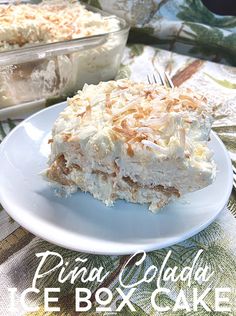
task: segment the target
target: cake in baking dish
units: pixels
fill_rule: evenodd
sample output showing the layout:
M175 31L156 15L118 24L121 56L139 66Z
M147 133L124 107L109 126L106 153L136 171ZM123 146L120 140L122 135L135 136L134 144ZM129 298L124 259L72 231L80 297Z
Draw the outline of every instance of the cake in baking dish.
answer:
M11 49L38 43L49 43L74 39L84 37L112 32L120 29L119 21L116 17L110 16L103 16L98 12L94 12L87 10L85 6L76 1L62 0L47 0L38 4L20 3L0 5L0 50Z

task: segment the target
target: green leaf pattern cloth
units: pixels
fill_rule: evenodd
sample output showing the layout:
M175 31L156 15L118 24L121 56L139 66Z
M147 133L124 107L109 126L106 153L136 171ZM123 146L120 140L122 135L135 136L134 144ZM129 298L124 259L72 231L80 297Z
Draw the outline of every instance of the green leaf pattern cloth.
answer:
M236 18L232 17L222 17L214 15L203 6L200 0L164 0L160 1L152 0L137 1L123 0L118 1L88 0L91 4L122 16L129 20L132 25L130 41L125 50L123 60L117 78L123 78L127 77L137 81L147 80L147 75L155 73L159 70L168 72L176 86L185 86L196 90L206 96L210 107L215 107L216 115L213 128L222 140L228 149L233 162L236 167L236 69L232 66L236 64L236 36L235 32ZM204 250L199 265L208 265L215 273L210 285L213 289L217 287L229 287L233 288L230 298L231 305L235 309L228 313L215 312L213 295L207 296L206 301L210 311L200 309L196 312L188 312L184 311L157 313L150 304L150 296L156 287L155 281L148 284L140 284L130 300L137 311L133 313L126 307L118 315L138 315L215 316L220 315L232 316L236 315L236 247L235 243L236 235L236 221L232 214L236 215L236 197L233 191L227 207L209 227L190 239L166 249L158 250L148 253L144 264L138 267L134 263L130 263L124 274L126 282L134 282L140 279L146 269L153 264L159 268L168 250L172 249L172 255L169 263L172 267L176 265L180 269L191 262L200 248ZM87 259L86 267L90 270L94 267L103 266L106 271L112 271L102 285L110 288L114 294L113 301L113 308L119 305L121 299L115 289L119 284L118 275L129 256L102 256L79 253L67 250L46 242L26 231L10 218L0 205L0 275L1 279L0 294L0 315L33 315L37 316L52 315L58 315L69 316L74 315L74 287L87 287L94 293L100 285L95 282L88 282L84 284L78 281L73 285L67 283L60 285L61 291L59 297L61 313L45 313L43 306L42 292L36 297L29 297L28 302L40 304L39 312L25 314L20 306L18 293L17 297L17 313L8 314L9 296L6 288L17 287L20 292L31 285L32 279L39 261L34 254L48 250L60 253L64 259L70 261L70 271L75 265L74 259L78 257ZM173 306L179 289L183 289L190 303L192 299L192 293L186 282L161 284L170 289L172 293L159 295L157 299L159 304ZM0 142L8 134L11 129L21 121L23 116L17 120L10 119L0 121ZM37 283L38 288L42 290L46 287L58 287L56 271ZM80 315L97 315L95 301L91 310ZM203 292L206 285L196 282L194 286ZM55 260L50 260L44 269L49 269L56 264ZM191 54L205 59L193 58ZM100 315L110 315L105 312Z
M121 1L112 0L108 1L104 0L99 0L95 1L87 0L88 3L94 4L103 9L123 17L129 21L132 27L130 40L136 43L155 44L162 48L177 52L182 54L186 54L218 62L227 63L236 66L236 17L227 16L225 17L214 14L205 7L200 0L146 0L142 1L136 0L119 0Z

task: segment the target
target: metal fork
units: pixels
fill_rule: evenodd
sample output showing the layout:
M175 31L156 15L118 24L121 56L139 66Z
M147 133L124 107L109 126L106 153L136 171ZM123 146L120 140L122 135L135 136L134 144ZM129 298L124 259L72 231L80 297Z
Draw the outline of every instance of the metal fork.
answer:
M161 85L165 86L166 87L174 88L174 85L169 75L165 72L163 72L163 74L159 71L157 69L157 71ZM147 75L148 83L151 84L152 84L151 76ZM154 83L158 83L158 81L155 76L154 74L152 75Z

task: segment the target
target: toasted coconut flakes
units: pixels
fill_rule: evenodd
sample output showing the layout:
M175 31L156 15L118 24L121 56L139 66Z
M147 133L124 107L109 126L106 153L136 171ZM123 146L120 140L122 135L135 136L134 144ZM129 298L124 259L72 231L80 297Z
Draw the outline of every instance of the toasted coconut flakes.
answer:
M153 100L155 97L154 91L152 90L148 90L144 91L144 97L149 101Z
M121 82L117 84L118 88L123 89L121 90L126 89L130 88L129 87L126 83L121 83Z
M153 108L149 107L145 109L143 109L143 111L144 115L148 116L151 112L153 110L151 109Z
M77 117L83 117L83 116L86 112L86 110L83 111L79 113L77 113Z
M139 112L140 113L135 113L133 116L134 118L138 120L139 119L141 119L145 117L145 115L144 114Z
M63 134L63 140L66 142L70 140L72 136L72 134L70 133L67 133Z
M110 95L108 92L106 95L106 99L105 104L106 108L110 109L112 104L111 105L111 100Z
M139 143L143 140L147 139L148 136L143 134L141 135L139 135L135 137L130 139L129 141L135 143L135 142Z
M134 152L132 148L131 144L128 143L127 145L128 147L127 148L127 152L128 156L133 157L134 156Z
M193 98L187 95L184 95L180 94L179 97L180 100L186 100L193 101Z
M193 109L194 111L197 107L197 106L196 102L193 102L193 100L189 101L190 100L184 100L182 103L183 107L189 109Z
M117 126L113 126L112 129L114 131L120 134L123 134L123 129L122 128Z
M119 138L119 133L117 136L117 133L113 130L111 130L110 133L110 137L113 142L117 141Z
M122 111L121 114L117 114L113 116L113 122L117 121L118 120L124 118L122 117L129 115L127 114L131 114L137 111L135 110L137 109L127 109L125 112L124 110L122 114Z
M174 105L176 105L176 104L178 101L170 99L166 99L168 100L165 100L166 108L167 112L170 112L172 110Z
M86 113L91 113L91 106L89 104L86 108Z
M125 129L125 128L129 128L128 127L127 119L124 119L122 120L120 126L121 124L121 127Z
M121 134L127 138L130 138L136 136L136 132L132 130L130 130L116 126L115 125L112 129L116 132L119 132L117 133Z

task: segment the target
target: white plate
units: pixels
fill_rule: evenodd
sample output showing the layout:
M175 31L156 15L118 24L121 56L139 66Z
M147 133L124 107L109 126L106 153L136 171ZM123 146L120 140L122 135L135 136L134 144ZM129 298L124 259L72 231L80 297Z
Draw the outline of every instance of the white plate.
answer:
M120 201L116 202L113 208L105 207L103 203L94 199L91 195L80 192L74 194L68 198L58 198L39 174L46 166L49 147L47 143L53 123L66 104L62 103L37 113L18 125L5 139L0 147L0 201L9 214L26 229L38 236L51 242L70 249L97 254L129 254L139 250L149 251L171 245L184 240L205 228L213 221L226 204L232 188L232 170L229 156L223 144L215 134L211 134L210 147L214 150L218 171L216 181L205 189L186 195L183 199L171 204L157 214L153 214L146 209L148 207Z

